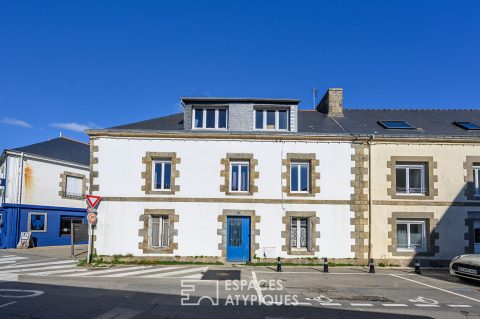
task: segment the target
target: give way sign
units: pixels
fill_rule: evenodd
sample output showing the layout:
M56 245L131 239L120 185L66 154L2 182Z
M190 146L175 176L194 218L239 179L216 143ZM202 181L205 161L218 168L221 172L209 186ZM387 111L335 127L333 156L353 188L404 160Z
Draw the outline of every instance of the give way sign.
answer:
M89 195L85 195L85 196L87 200L88 205L93 208L93 207L97 206L101 199L101 197L99 196Z

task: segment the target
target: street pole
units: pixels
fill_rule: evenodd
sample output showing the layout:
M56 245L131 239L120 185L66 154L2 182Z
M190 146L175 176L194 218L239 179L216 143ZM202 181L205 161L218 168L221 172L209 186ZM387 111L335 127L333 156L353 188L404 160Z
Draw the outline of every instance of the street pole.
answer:
M91 262L91 255L92 251L91 247L92 241L92 225L90 222L88 225L88 239L87 256L87 263L90 264Z

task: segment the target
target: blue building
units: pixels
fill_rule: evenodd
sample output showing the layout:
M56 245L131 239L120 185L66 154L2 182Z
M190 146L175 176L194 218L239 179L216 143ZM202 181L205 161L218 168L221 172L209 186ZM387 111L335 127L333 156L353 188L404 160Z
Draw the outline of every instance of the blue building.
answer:
M88 191L88 182L90 155L90 149L88 144L62 137L10 150L4 150L0 158L0 177L2 181L0 189L1 204L0 209L0 248L15 248L19 241L21 232L30 232L34 246L53 246L70 244L71 223L86 223L86 212L85 195Z

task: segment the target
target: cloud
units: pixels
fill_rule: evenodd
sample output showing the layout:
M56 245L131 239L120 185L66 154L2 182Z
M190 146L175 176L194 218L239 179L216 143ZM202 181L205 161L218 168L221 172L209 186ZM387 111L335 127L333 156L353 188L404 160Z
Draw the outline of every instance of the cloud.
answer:
M77 132L81 132L82 134L85 130L90 129L96 129L100 128L99 126L93 123L84 124L73 122L69 122L65 123L53 123L49 125L52 127L67 130Z
M22 120L11 118L4 118L0 120L0 123L26 128L31 128L34 127L30 124Z

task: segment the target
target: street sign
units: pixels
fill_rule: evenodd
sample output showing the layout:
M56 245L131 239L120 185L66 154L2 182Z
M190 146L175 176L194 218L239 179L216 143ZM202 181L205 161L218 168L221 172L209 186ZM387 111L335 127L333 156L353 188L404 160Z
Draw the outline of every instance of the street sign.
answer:
M87 207L87 213L93 213L97 214L97 209L93 207L89 207L91 206Z
M91 224L96 224L97 220L97 215L94 213L89 213L87 216L88 223Z
M0 181L0 187L5 187L6 183L6 179L5 178L1 178Z
M87 202L90 207L94 207L97 206L101 199L101 197L99 196L90 195L86 195Z

